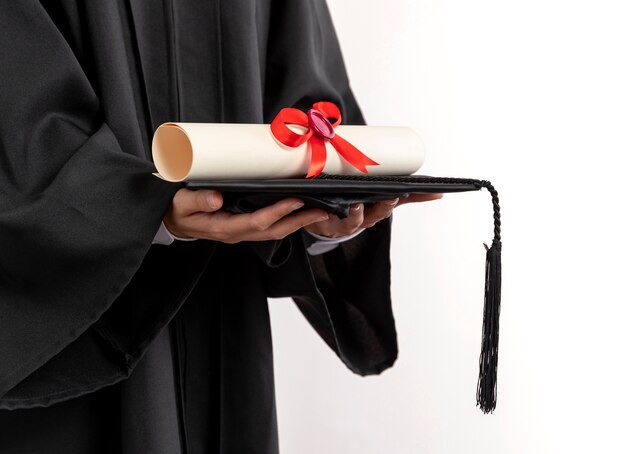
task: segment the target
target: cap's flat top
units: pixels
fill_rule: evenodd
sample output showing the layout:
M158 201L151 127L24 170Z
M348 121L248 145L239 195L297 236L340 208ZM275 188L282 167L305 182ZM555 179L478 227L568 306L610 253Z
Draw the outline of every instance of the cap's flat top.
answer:
M187 181L183 184L189 188L202 188L213 189L225 192L242 192L308 194L395 194L418 193L443 193L473 191L480 190L480 184L478 180L454 178L442 178L419 175L411 176L333 176L325 175L314 179L284 179L262 180L224 180L202 181Z

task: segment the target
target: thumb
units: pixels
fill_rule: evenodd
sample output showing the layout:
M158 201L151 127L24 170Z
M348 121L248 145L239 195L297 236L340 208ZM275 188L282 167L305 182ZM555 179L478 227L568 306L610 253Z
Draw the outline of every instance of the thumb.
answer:
M219 210L223 204L223 199L221 193L217 191L204 189L196 190L190 190L182 187L175 195L172 202L178 211L182 214L191 214L197 212L213 212Z

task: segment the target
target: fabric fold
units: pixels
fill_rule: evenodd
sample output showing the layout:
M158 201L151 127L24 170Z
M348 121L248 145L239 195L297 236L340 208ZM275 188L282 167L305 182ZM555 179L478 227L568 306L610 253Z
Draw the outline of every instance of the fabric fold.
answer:
M121 141L102 118L99 99L65 39L51 21L47 11L37 1L24 1L1 10L0 29L13 39L13 44L0 49L0 65L3 69L3 83L13 89L0 91L0 132L2 151L0 168L0 312L0 387L0 406L17 406L22 399L28 405L42 405L52 401L45 397L59 392L63 372L36 392L27 386L28 392L10 391L86 332L116 300L141 266L162 218L178 186L153 178L154 165L143 156L143 149L126 147L135 140L128 136ZM103 363L112 360L124 367L122 360L109 351L100 355ZM87 341L84 348L100 349L104 345ZM94 373L92 390L102 377ZM83 373L89 376L89 361Z
M397 337L391 303L389 250L391 221L388 219L365 231L356 237L339 245L333 250L317 256L310 256L306 251L307 244L304 231L292 236L293 247L290 259L281 266L265 270L268 293L270 297L291 297L307 320L325 342L351 371L360 375L378 374L394 364L398 354Z

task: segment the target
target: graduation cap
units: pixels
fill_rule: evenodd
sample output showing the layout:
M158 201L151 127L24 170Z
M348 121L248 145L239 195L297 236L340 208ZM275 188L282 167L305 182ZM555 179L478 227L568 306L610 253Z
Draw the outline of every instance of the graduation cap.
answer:
M501 227L499 195L488 180L410 175L421 166L424 158L423 145L415 133L408 128L395 128L364 126L341 126L340 110L331 102L315 103L307 113L293 108L282 109L270 125L167 123L158 127L153 140L153 158L160 177L173 181L182 181L184 186L191 189L206 188L221 191L224 201L223 209L236 213L252 212L288 197L296 197L304 202L304 208L321 208L342 218L348 215L351 205L399 198L415 193L450 193L487 190L492 198L494 226L492 244L486 247L485 281L482 337L476 398L477 404L484 413L491 413L496 408L500 301L501 297ZM336 155L327 153L328 142L337 151ZM293 153L300 149L311 153Z

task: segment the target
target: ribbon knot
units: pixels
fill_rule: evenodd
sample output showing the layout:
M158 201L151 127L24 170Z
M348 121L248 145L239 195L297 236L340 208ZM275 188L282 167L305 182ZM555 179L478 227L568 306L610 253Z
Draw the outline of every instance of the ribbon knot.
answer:
M338 107L332 102L323 101L315 103L307 113L295 108L282 108L270 125L271 132L278 141L287 147L296 148L309 141L311 147L311 160L306 178L316 178L323 170L326 163L326 141L330 142L339 154L343 158L353 166L364 173L368 174L367 165L380 165L372 160L343 138L336 134L335 128L341 124L341 113ZM287 124L299 125L306 128L306 132L302 134L291 130ZM335 119L332 123L328 119Z

